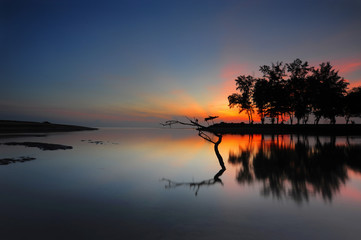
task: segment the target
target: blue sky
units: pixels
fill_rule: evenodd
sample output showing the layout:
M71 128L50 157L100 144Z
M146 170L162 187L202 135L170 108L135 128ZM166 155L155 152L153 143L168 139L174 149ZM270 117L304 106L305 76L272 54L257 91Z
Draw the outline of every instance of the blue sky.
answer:
M297 58L307 61L316 66L323 61L330 61L353 86L361 84L361 14L361 1L341 1L337 0L313 1L162 1L78 1L50 0L6 1L0 0L0 82L0 119L6 119L47 121L106 126L141 125L153 125L162 120L186 115L197 116L217 114L227 119L238 117L236 110L228 110L227 96L235 91L234 78L241 74L259 75L258 66L278 61L289 62Z

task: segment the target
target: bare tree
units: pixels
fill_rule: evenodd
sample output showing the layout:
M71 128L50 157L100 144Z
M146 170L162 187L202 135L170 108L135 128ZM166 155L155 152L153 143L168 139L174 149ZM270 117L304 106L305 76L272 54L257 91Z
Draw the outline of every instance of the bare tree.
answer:
M198 128L198 135L207 141L214 144L214 150L220 165L221 169L215 174L213 178L196 182L178 182L165 178L163 178L160 180L168 183L165 186L166 189L175 188L181 186L188 186L195 191L195 195L197 196L199 189L203 186L208 186L213 185L217 183L224 185L220 177L226 169L223 159L219 151L218 147L222 140L222 134L213 134L217 137L217 141L213 140L211 136L205 133L200 129L205 126L200 125L196 119L193 120L188 117L189 122L183 122L176 120L169 120L164 123L160 123L164 126L171 126L175 124L179 124L184 125L196 127Z

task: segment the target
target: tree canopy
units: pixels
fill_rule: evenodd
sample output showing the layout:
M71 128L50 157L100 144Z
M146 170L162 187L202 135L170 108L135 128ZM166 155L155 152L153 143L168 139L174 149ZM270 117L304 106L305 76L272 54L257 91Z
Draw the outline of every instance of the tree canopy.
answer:
M236 89L240 92L231 94L228 98L230 108L237 107L240 113L244 111L248 114L249 123L253 123L253 114L256 109L263 125L266 118L270 118L272 123L283 123L288 118L292 124L295 117L298 124L302 123L307 124L310 115L314 116L314 123L318 124L321 118L329 119L332 124L336 124L336 117L341 116L345 117L347 124L351 117L361 117L361 106L357 103L361 102L361 87L355 88L348 92L347 89L349 83L343 78L338 73L329 62L319 64L318 68L309 66L308 61L304 62L297 58L293 62L284 64L279 62L261 66L259 69L263 76L258 78L248 75L241 75L235 79L236 85Z

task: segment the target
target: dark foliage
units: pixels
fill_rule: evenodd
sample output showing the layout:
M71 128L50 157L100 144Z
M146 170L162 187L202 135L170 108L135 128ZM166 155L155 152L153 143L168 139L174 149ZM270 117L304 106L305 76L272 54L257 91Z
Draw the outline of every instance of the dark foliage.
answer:
M348 124L351 117L361 117L361 110L357 103L361 101L361 87L354 89L347 94L348 82L338 75L338 73L329 62L320 64L318 68L310 67L307 62L297 59L290 63L285 64L278 62L270 66L266 65L260 66L260 71L263 75L262 79L249 76L242 75L235 79L237 88L235 88L241 92L232 94L228 97L229 103L229 107L238 107L241 111L246 111L248 115L250 124L253 120L252 114L255 107L263 125L266 117L270 118L272 123L284 123L287 117L292 125L294 117L297 119L297 123L307 123L310 115L313 114L315 119L315 124L318 124L321 118L329 119L331 124L336 124L336 116L344 116Z

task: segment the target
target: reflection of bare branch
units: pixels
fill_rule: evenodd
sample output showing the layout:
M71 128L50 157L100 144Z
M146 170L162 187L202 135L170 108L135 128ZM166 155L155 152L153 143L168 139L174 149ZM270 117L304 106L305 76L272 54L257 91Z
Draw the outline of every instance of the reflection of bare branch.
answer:
M215 144L215 143L210 136L206 134L202 131L199 131L198 135L207 141L212 143Z
M176 182L169 179L164 178L160 180L169 183L164 187L167 189L175 188L181 186L188 186L195 191L195 193L196 197L201 186L209 186L213 185L217 183L223 184L222 180L219 178L223 173L225 170L226 169L222 169L211 179L205 180L198 182Z

